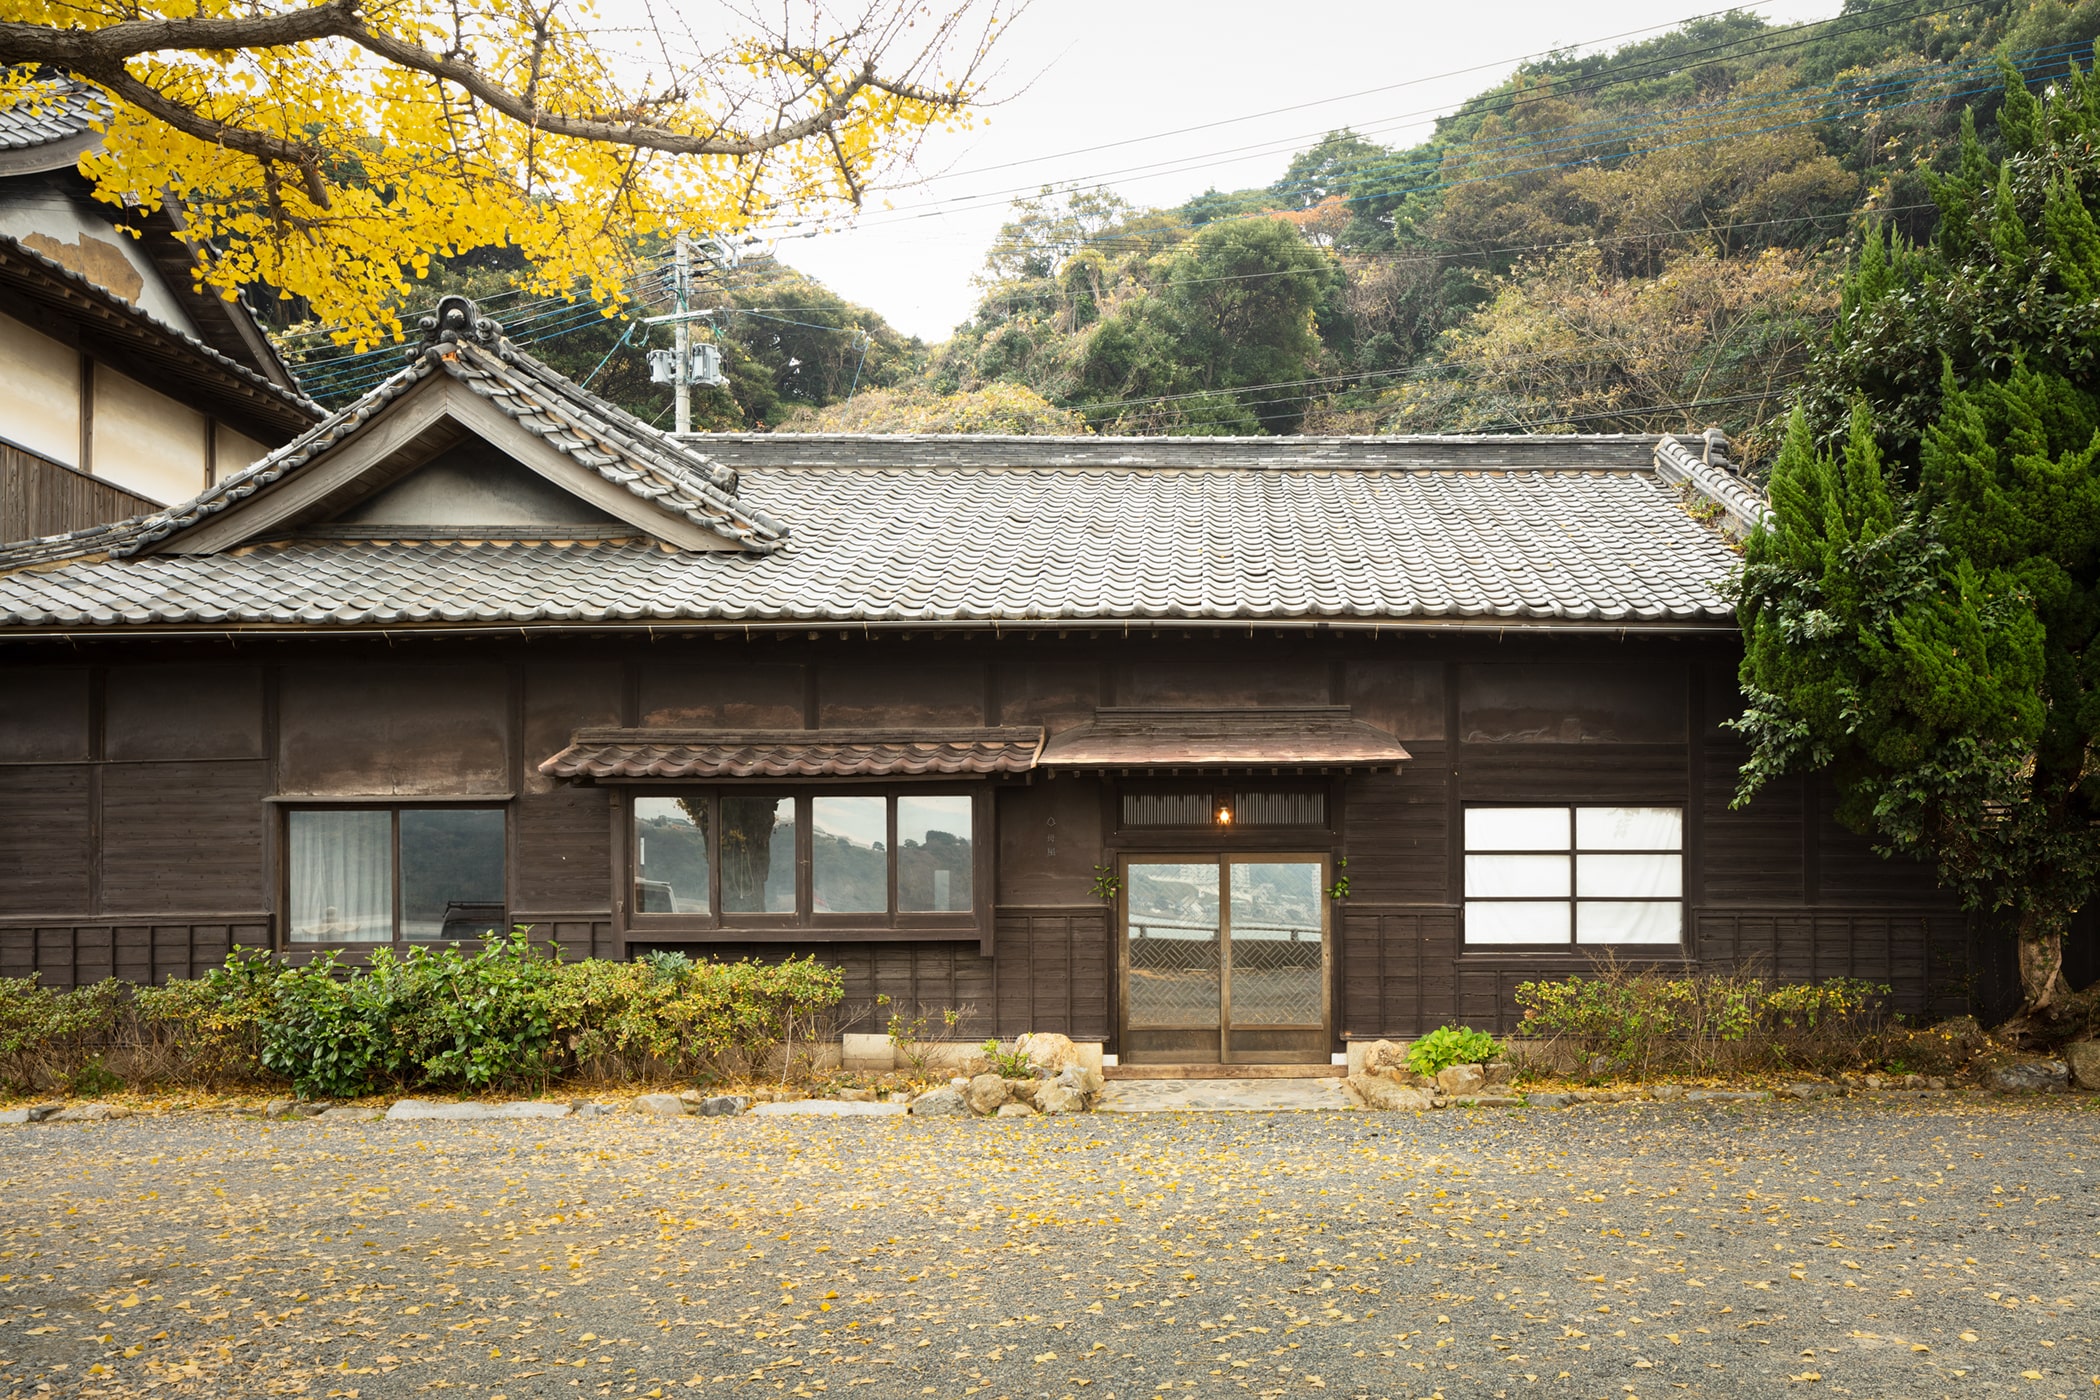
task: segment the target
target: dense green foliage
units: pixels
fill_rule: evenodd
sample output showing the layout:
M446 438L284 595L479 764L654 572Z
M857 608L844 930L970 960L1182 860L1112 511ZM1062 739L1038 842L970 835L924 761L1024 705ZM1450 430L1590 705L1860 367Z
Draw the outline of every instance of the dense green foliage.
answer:
M1872 1058L1868 1032L1875 1028L1888 987L1848 978L1775 986L1756 976L1665 973L1606 967L1591 975L1519 984L1514 997L1524 1012L1521 1035L1548 1043L1549 1059L1560 1046L1584 1064L1601 1059L1612 1073L1640 1076L1666 1071L1710 1074L1756 1069L1852 1069Z
M139 1080L197 1083L288 1081L302 1097L341 1098L392 1087L467 1091L545 1084L550 1078L584 1072L691 1077L753 1068L791 1039L807 1039L843 994L840 972L806 958L771 964L697 962L678 954L656 954L633 962L567 961L535 948L520 929L472 948L414 946L404 957L376 948L364 967L345 967L334 954L292 967L260 952L238 951L204 978L141 989L112 980L63 993L40 987L35 979L0 979L0 1088L31 1093L102 1074L105 1055Z
M1770 481L1776 524L1749 541L1739 607L1747 639L1744 797L1787 771L1830 770L1843 793L1839 816L1893 852L1929 861L1972 908L2001 914L2019 936L2023 989L2032 1012L2060 995L2060 933L2100 878L2100 791L2093 779L2100 706L2092 645L2100 619L2100 388L2091 354L2099 283L2100 86L2075 70L2045 99L2033 99L2010 71L1996 125L2005 158L1993 163L1973 128L1965 131L1958 171L1933 185L1943 221L1919 247L1871 239L1845 287L1843 319L1815 369Z
M733 311L700 335L722 345L729 386L697 396L696 425L709 429L1183 433L1729 429L1758 463L1770 458L1801 370L1837 315L1845 259L1873 226L1900 240L1886 271L1901 281L1908 244L1926 242L1942 216L1942 181L1996 166L2001 128L1993 54L2010 55L2032 88L2060 78L2100 32L2100 0L1987 0L1951 11L1935 0L1851 0L1828 22L1782 27L1737 11L1608 52L1560 55L1525 64L1439 121L1426 141L1398 147L1343 129L1298 152L1270 186L1206 193L1170 209L1136 209L1105 188L1050 190L1019 202L985 258L980 305L947 343L929 350L809 279L763 258L702 285L701 302ZM526 269L500 252L433 266L423 299L456 289L476 295L533 351L651 422L667 420L670 391L648 382L644 349L669 344L669 331L633 319L667 310L660 247L637 250L660 271L636 281L637 301L606 321L586 305L524 304L506 291ZM1854 372L1811 408L1824 430L1845 419L1853 389L1871 389L1892 404L1883 434L1919 433L1937 389L1937 357L1885 353L1942 329L1962 373L2025 333L1983 321L1961 332L1962 310L1921 299L1904 314L1844 315ZM348 367L323 349L309 358L314 387L333 403L398 364L390 350ZM2032 303L2074 357L2093 313L2069 293L2062 303ZM1963 113L1973 106L1984 121L1982 141L1963 145Z
M1454 1065L1488 1063L1499 1059L1503 1049L1492 1035L1471 1028L1443 1026L1414 1039L1409 1045L1407 1059L1409 1069L1417 1075L1432 1076Z
M1784 29L1742 13L1707 19L1615 51L1531 63L1441 120L1428 141L1401 149L1343 130L1299 153L1273 186L1203 195L1173 209L1139 210L1098 189L1022 200L987 257L980 308L928 361L924 382L943 394L1020 382L1100 431L1181 432L1313 431L1684 430L1720 423L1768 455L1801 370L1836 315L1844 252L1870 222L1921 238L1939 217L1929 193L1940 174L1960 168L1963 110L1996 108L1993 51L2015 54L2029 83L2055 78L2100 29L2100 4L1999 0L1948 14L1941 5L1854 1L1832 22Z

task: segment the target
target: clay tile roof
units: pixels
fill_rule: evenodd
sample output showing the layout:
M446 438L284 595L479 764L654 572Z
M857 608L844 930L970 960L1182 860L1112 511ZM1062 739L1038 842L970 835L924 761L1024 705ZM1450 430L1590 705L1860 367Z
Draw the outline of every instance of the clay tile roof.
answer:
M603 437L643 481L668 482L665 505L754 542L740 550L681 554L645 540L291 539L214 555L125 557L125 533L0 551L0 628L121 630L173 624L321 629L462 623L472 626L1048 626L1289 623L1732 628L1728 583L1740 561L1712 508L1747 514L1759 505L1752 488L1685 455L1657 466L1657 437L1459 439L954 439L846 440L668 439L555 383L544 367L514 364L478 344L459 358L550 404L548 415L578 422L587 409L618 430ZM298 442L219 489L254 490L261 475L298 468ZM210 493L171 515L216 509ZM452 372L424 358L406 374ZM340 414L307 441L345 430Z
M13 151L69 143L88 135L111 120L114 112L107 98L97 89L64 78L33 83L18 91L11 103L0 107L0 150Z
M1241 710L1209 708L1101 708L1093 721L1061 732L1046 745L1040 765L1047 769L1169 769L1192 770L1342 768L1396 768L1411 757L1392 734L1353 718L1348 706L1307 706Z
M1039 726L911 730L763 730L580 729L568 746L539 764L539 772L556 778L612 780L932 776L1019 773L1034 767L1045 738Z

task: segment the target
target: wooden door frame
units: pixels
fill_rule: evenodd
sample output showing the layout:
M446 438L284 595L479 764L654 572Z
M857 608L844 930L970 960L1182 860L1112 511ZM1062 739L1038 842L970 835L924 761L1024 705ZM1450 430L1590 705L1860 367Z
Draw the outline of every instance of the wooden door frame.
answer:
M1333 877L1333 854L1319 851L1228 850L1214 848L1120 851L1116 853L1118 884L1115 911L1116 986L1115 991L1117 1044L1130 1050L1129 997L1130 956L1129 919L1130 867L1134 864L1215 864L1219 876L1218 906L1219 1002L1216 1026L1219 1044L1219 1064L1234 1064L1231 1011L1231 919L1230 872L1233 864L1310 863L1319 867L1321 1021L1319 1026L1241 1027L1245 1030L1318 1031L1324 1045L1332 1041L1334 1012L1334 913L1326 893ZM1210 1030L1208 1026L1144 1027L1139 1030Z

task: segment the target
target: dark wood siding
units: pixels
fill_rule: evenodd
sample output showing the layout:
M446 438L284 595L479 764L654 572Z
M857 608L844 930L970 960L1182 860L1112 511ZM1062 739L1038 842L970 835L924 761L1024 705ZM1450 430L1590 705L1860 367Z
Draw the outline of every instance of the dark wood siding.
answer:
M1353 778L1347 785L1344 799L1345 841L1352 898L1370 904L1399 903L1446 903L1452 899L1448 811L1450 783L1446 745L1417 742L1409 747L1414 759L1399 772Z
M1001 1037L1035 1031L1058 1032L1080 1040L1106 1040L1112 1027L1110 918L1104 905L1078 907L1000 907L996 913L996 933L994 1030Z
M75 914L88 912L91 902L90 868L92 859L89 767L82 765L0 767L0 914L25 913Z
M9 542L67 533L157 510L161 504L8 443L0 443L0 541Z
M267 915L253 914L183 919L36 921L0 917L0 976L19 977L37 974L42 985L64 989L115 977L147 984L200 976L222 963L233 947L270 947L271 923Z
M265 906L261 844L267 779L266 766L260 762L184 762L180 763L112 763L102 769L101 897L103 911L151 913L170 909L259 908Z

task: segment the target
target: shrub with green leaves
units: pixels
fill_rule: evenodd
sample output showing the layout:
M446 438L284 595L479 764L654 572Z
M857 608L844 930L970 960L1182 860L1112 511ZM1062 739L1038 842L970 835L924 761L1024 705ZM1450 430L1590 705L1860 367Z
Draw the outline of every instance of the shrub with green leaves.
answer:
M84 1070L118 1025L128 1004L129 987L113 979L65 991L43 987L35 973L28 977L0 979L0 1086L16 1092L31 1093L71 1081Z
M1605 964L1591 975L1519 984L1514 997L1524 1011L1523 1034L1567 1048L1580 1060L1606 1059L1615 1071L1643 1075L1655 1072L1722 1073L1757 1069L1837 1068L1854 1066L1871 1054L1870 1038L1889 988L1857 979L1837 978L1810 984L1768 985L1762 978L1740 974L1669 975L1653 970L1634 971Z
M1408 1067L1417 1075L1432 1076L1454 1065L1488 1063L1500 1057L1502 1047L1490 1034L1470 1028L1443 1026L1416 1039L1410 1044L1407 1055Z

